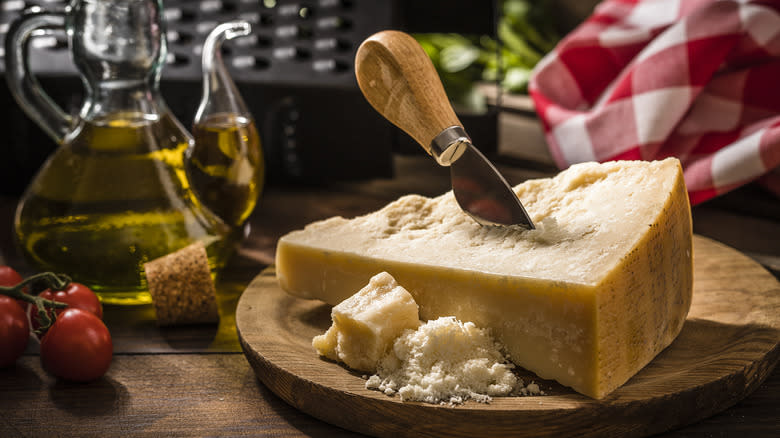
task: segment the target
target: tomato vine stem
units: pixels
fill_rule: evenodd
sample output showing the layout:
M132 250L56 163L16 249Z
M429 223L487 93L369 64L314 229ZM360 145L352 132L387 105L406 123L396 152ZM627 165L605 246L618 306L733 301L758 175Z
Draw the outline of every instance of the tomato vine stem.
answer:
M26 294L23 289L29 285L42 285L53 290L62 290L70 284L71 280L67 275L48 272L43 272L28 277L16 285L7 287L0 285L0 294L5 295L18 300L28 302L34 304L38 310L38 321L41 325L36 331L37 335L45 332L53 323L56 318L56 312L49 312L48 309L55 309L68 307L66 303L56 301L43 298L37 295Z

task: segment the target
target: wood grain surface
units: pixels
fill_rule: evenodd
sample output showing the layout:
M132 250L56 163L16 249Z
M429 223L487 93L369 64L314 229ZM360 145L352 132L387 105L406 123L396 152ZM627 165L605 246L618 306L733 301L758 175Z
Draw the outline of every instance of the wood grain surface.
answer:
M535 380L545 392L544 396L495 398L491 404L468 403L456 407L409 403L364 388L364 378L335 363L318 358L311 345L312 337L325 331L330 323L330 307L318 301L301 300L288 295L278 287L272 268L267 269L250 284L238 303L236 318L239 339L249 362L260 380L287 403L315 417L347 429L379 437L404 436L569 436L645 436L669 430L710 416L736 403L755 389L770 373L780 357L780 283L757 263L733 249L701 236L695 236L694 301L684 328L676 341L627 383L605 399L596 401L552 382L539 379L528 372L521 371L520 376L527 382Z
M397 31L382 31L371 36L363 42L356 53L355 62L355 71L358 84L366 99L381 115L415 139L425 150L431 153L431 141L445 129L452 126L462 126L451 105L432 62L417 41L408 34Z

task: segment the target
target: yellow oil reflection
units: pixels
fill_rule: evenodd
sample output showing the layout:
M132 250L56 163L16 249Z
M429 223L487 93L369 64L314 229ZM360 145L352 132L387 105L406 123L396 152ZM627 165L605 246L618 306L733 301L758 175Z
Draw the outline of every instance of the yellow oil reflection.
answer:
M241 352L241 349L237 334L235 317L237 304L241 295L248 285L248 283L228 280L218 280L216 284L217 293L216 296L220 320L216 334L209 346L208 350L226 351L233 352Z

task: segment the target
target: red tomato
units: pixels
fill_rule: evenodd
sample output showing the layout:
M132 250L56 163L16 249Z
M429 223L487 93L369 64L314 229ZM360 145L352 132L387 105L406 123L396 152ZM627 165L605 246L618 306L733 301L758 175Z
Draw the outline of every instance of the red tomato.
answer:
M0 286L6 287L15 286L23 281L23 277L15 270L9 266L0 266ZM27 302L21 300L17 300L17 301L23 309L27 309ZM22 291L26 293L26 287Z
M28 342L30 329L26 315L23 309L16 300L4 295L0 295L0 368L13 364L24 351Z
M55 322L42 339L40 347L40 356L44 369L58 377L69 380L83 382L91 381L97 379L105 374L109 367L112 359L113 346L110 334L104 323L95 315L82 309L72 308L66 308L57 318Z
M78 308L89 312L102 319L103 313L101 304L95 293L85 285L75 282L71 282L64 290L54 291L47 289L42 292L38 295L43 298L68 304L68 308ZM38 308L32 304L30 312L33 331L40 327L38 320ZM57 315L61 314L64 308L57 309ZM51 309L49 309L49 314L51 317Z
M23 281L23 279L20 274L12 268L8 266L0 266L0 286L14 286Z

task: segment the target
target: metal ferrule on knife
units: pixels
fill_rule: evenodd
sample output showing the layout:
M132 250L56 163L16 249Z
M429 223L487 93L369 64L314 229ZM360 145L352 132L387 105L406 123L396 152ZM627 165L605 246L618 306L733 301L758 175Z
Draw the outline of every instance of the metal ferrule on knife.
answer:
M430 148L431 155L435 158L438 163L443 166L449 166L456 161L471 144L471 140L462 126L455 126L451 126L443 130L431 141Z

